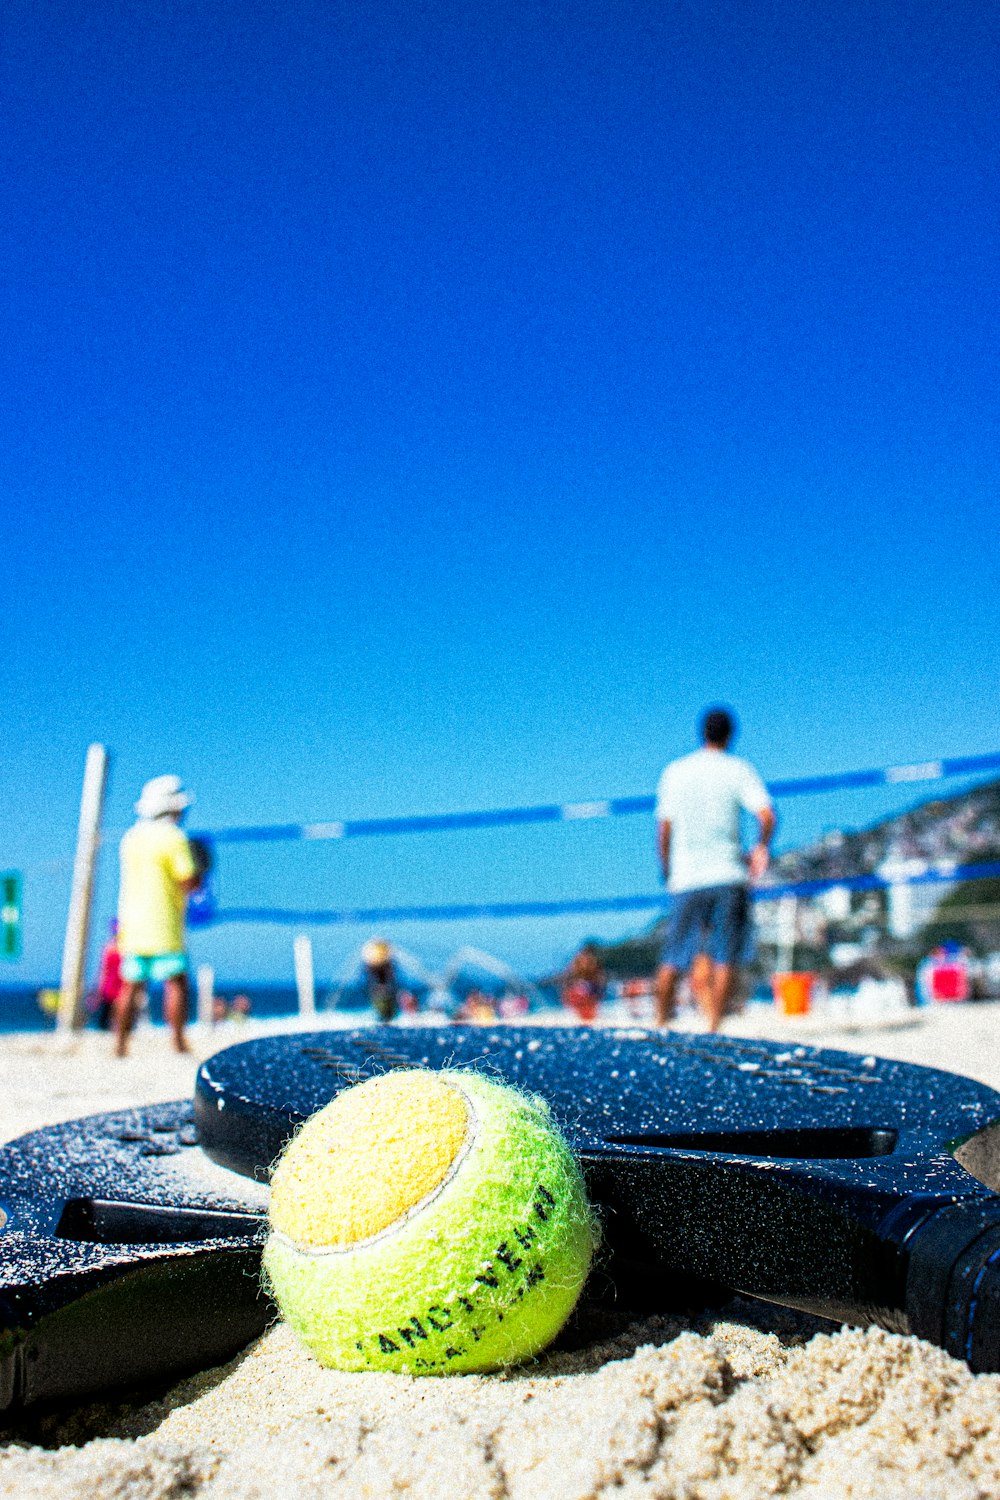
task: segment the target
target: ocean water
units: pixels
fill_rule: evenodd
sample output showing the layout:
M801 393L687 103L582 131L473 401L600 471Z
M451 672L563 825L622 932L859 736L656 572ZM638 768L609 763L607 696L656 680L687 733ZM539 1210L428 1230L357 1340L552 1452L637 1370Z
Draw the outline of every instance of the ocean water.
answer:
M0 985L0 1034L14 1032L39 1032L54 1030L55 1018L42 1010L38 1000L40 989L57 989L57 981L47 985ZM248 996L251 1002L250 1016L257 1019L292 1015L299 1009L295 986L254 983L224 982L217 985L216 993L229 1002L239 993ZM352 1004L350 998L342 993L336 1008L339 1013L356 1014L361 1025L371 1013L359 989ZM554 986L542 983L537 990L543 1007L559 1007L558 992ZM161 994L155 986L150 991L149 1019L155 1024L162 1024ZM327 996L334 992L334 985L317 982L317 1010L323 1012ZM192 995L192 1020L195 1003ZM96 1019L88 1023L96 1028Z
M0 1033L19 1031L44 1031L54 1029L54 1018L44 1013L38 1002L39 989L45 988L56 989L57 980L46 986L20 986L0 985ZM230 1001L238 993L250 997L252 1018L292 1015L297 1009L297 996L294 986L233 983L217 985L217 993ZM155 1024L162 1020L159 994L154 990L151 995L150 1016ZM317 1003L322 1006L323 988L318 987Z

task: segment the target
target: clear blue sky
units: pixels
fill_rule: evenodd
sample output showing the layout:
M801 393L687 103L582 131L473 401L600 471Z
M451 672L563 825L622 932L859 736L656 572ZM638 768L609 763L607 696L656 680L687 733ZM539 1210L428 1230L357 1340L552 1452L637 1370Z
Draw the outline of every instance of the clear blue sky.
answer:
M100 738L116 756L108 823L120 829L146 776L175 769L196 789L200 826L390 814L650 791L663 760L689 747L698 709L721 698L742 712L742 749L771 777L998 748L998 436L997 17L977 0L936 7L897 3L399 3L262 5L9 0L0 79L5 102L0 491L4 690L0 799L0 866L27 870L25 961L0 979L55 973L85 745ZM637 819L617 825L253 853L221 869L224 897L318 904L611 894L655 885L651 827ZM399 931L430 957L471 938L537 968L562 957L592 922ZM289 934L244 929L199 936L195 950L232 978L290 973ZM333 972L364 932L319 937L319 968ZM785 825L785 839L847 814L819 806ZM113 858L102 873L102 913L113 899Z

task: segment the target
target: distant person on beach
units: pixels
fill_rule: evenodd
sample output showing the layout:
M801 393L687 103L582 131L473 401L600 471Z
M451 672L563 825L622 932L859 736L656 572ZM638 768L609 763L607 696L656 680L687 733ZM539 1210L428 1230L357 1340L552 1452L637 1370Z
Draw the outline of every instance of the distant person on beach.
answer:
M698 975L697 995L710 1031L717 1031L737 981L739 960L746 944L750 926L749 882L765 874L776 821L769 795L758 773L749 763L729 753L737 722L729 709L712 708L701 717L701 749L670 763L662 773L657 791L658 848L663 876L674 898L655 984L656 1021L663 1028L672 1018L678 977L689 969L698 953L705 953L709 966ZM747 856L743 853L740 836L740 813L744 810L758 820L758 840Z
M101 955L96 1001L96 1017L98 1026L104 1030L110 1029L115 1004L123 986L121 971L121 954L118 942L118 918L111 918L109 925L109 936Z
M135 808L139 819L125 835L120 844L119 939L123 985L115 1005L116 1052L124 1057L140 1000L150 982L164 984L164 1017L171 1029L176 1051L189 1051L183 1030L187 1019L189 991L185 947L185 914L188 893L198 886L201 876L189 841L178 823L193 800L177 776L163 775L146 782Z
M493 997L480 988L476 987L469 991L456 1013L454 1019L456 1023L474 1025L491 1025L497 1018L497 1011Z
M563 978L561 997L563 1005L574 1013L580 1021L586 1024L593 1024L607 987L607 979L597 945L587 942L572 958Z
M380 1023L388 1023L395 1019L399 1011L399 985L391 945L383 939L373 939L363 944L362 958L365 974L365 982L368 998Z

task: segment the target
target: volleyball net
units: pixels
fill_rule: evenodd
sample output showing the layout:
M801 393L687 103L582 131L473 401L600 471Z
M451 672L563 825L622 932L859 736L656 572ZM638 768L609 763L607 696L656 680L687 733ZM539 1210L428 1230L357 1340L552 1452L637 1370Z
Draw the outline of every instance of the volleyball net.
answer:
M203 926L237 923L326 928L334 926L383 927L403 923L468 923L556 918L654 917L668 908L670 897L656 883L652 793L590 800L454 812L227 827L200 831L213 850L214 872L205 894L192 905L192 920ZM884 893L888 924L900 936L931 920L935 903L959 882L1000 877L1000 801L957 813L954 827L928 814L918 791L941 782L943 795L990 790L1000 767L999 752L773 781L768 788L777 802L784 848L766 882L754 887L759 927L768 928L767 909L788 928L790 902L818 904L830 919L845 918L865 897ZM798 817L792 809L809 805L811 813ZM871 830L888 829L881 841Z

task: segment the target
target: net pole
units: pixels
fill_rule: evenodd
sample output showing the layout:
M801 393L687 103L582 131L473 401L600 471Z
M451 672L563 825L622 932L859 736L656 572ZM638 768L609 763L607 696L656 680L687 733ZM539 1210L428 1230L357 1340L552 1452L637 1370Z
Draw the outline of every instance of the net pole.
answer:
M89 745L86 756L70 899L64 943L57 1020L57 1033L67 1036L82 1025L82 1000L89 936L94 880L107 776L108 754L105 746L96 743Z
M308 935L300 934L293 939L293 954L299 1013L302 1018L313 1018L316 1014L314 969L312 941Z
M213 1022L213 1014L215 971L211 965L204 964L199 966L196 971L197 1019L199 1026L209 1029Z
M797 927L798 905L796 897L791 895L780 897L778 917L778 941L776 957L776 973L792 972Z

